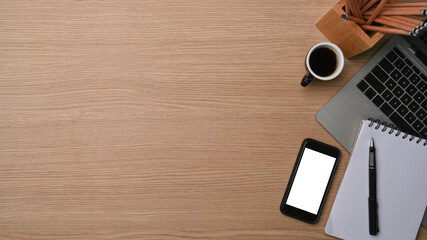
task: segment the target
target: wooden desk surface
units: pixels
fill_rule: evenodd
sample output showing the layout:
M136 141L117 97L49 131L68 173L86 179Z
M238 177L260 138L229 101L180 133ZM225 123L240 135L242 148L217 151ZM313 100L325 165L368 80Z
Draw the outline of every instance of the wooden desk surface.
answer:
M299 82L304 73L304 56L310 46L327 39L313 26L337 0L250 1L246 0L153 1L1 1L0 17L0 239L309 239L332 239L324 233L324 228L350 156L315 120L316 113L376 51L378 47L346 62L343 74L332 82L315 82L307 88L300 87ZM282 215L279 206L301 142L307 136L341 147L343 155L319 224L310 225ZM422 228L418 238L427 239L427 231Z

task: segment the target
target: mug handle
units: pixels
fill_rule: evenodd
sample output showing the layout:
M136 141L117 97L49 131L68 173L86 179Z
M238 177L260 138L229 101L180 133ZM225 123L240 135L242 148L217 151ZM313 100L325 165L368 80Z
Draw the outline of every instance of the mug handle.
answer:
M314 78L314 77L311 73L307 72L307 73L303 78L301 82L301 86L306 87Z

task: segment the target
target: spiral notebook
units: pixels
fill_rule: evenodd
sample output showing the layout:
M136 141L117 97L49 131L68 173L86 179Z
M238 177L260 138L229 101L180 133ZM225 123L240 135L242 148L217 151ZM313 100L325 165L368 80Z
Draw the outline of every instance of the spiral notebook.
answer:
M381 124L368 120L364 120L361 125L352 155L334 203L325 229L326 233L335 237L346 239L415 239L417 235L427 204L427 140L412 136ZM379 231L377 235L372 237L369 233L368 206L369 183L368 176L368 162L370 137L374 139L376 151L377 171L377 181L378 219Z

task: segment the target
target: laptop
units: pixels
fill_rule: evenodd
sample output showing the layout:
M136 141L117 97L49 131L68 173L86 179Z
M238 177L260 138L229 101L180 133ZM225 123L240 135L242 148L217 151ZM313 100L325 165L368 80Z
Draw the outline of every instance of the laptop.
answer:
M416 136L427 139L427 29L419 37L401 36L396 36L389 40L359 72L316 114L317 121L326 128L340 143L346 150L350 152L358 130L361 120L372 118L391 124L403 131Z
M388 41L360 71L315 115L317 120L346 150L350 152L362 119L376 119L387 125L391 124L396 128L415 136L427 139L427 32L425 28L417 37L403 36L395 36ZM427 213L422 224L427 229Z

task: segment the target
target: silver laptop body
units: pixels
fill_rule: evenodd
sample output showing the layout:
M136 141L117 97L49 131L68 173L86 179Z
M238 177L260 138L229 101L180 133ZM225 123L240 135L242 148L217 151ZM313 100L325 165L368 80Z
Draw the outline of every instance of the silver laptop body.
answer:
M361 70L316 114L317 121L336 138L347 151L351 152L352 148L361 120L371 118L399 126L388 117L361 91L356 86L395 46L425 75L427 75L427 68L419 57L414 54L415 51L411 48L411 43L401 36L395 36L387 42ZM427 54L427 47L420 45L423 52Z

